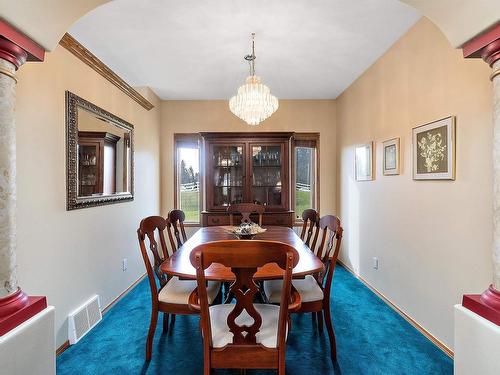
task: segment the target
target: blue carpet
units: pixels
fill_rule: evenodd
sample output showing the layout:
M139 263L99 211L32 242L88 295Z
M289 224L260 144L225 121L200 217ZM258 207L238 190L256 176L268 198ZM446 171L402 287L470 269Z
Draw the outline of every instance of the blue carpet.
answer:
M293 316L293 328L287 343L286 373L292 375L349 374L409 374L453 374L453 361L443 353L360 282L342 267L336 267L332 297L332 312L337 341L338 365L334 369L329 356L329 343L326 330L319 334L313 325L310 314ZM167 334L162 334L160 319L153 344L153 358L149 364L144 361L146 336L150 318L150 295L148 283L144 280L110 310L96 327L77 344L72 346L57 358L57 371L59 375L100 374L202 374L202 349L197 316L178 316L174 326ZM276 374L276 371L246 371L252 375ZM219 370L214 373L220 375L239 374L239 371Z

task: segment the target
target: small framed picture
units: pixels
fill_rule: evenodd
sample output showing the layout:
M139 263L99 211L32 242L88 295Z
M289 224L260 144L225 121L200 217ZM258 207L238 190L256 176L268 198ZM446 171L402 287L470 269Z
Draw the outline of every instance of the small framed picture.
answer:
M394 138L383 142L383 175L400 175L400 138Z
M413 179L418 180L455 180L455 117L451 116L446 118L413 128L413 134L412 138L413 148Z
M359 145L355 147L355 179L358 181L366 181L373 180L373 141L365 144Z

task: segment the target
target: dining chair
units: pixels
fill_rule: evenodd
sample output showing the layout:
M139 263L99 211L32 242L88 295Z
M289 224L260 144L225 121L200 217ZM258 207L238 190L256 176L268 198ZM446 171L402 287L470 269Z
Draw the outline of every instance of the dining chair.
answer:
M303 223L301 232L300 237L307 246L312 247L316 244L317 237L319 232L318 230L318 226L320 218L319 214L316 210L312 209L307 209L303 211L302 216ZM312 240L312 246L310 245Z
M185 213L181 210L177 209L173 209L168 213L168 217L170 224L173 228L175 238L177 242L176 246L177 248L183 245L187 241L187 237L184 226L185 217Z
M151 216L142 220L137 231L140 248L147 272L151 292L152 306L151 318L146 345L146 360L150 361L152 353L152 344L157 323L159 311L163 313L163 329L166 333L168 329L169 314L172 314L172 324L175 318L175 314L179 314L190 315L199 313L189 308L188 301L189 296L197 285L195 280L181 280L177 277L168 278L160 270L160 265L173 253L174 249L169 253L165 236L165 230L170 240L172 239L168 224L168 220L158 216ZM216 282L209 282L207 288L207 293L208 303L212 303L215 299L219 292L220 287L220 283ZM146 241L149 241L149 249L153 256L153 265L147 253ZM159 288L157 286L156 279L158 280ZM158 247L158 240L160 244Z
M251 223L250 215L253 213L257 213L259 216L259 223L258 221L259 226L262 226L263 213L265 212L265 208L263 205L252 203L240 203L236 204L232 204L227 207L227 211L230 215L230 225L233 226L234 224L234 214L238 213L242 214L241 223Z
M289 319L289 312L300 307L300 295L295 291L291 291L292 270L298 262L298 252L291 246L277 241L249 241L227 240L202 244L193 249L190 256L191 263L196 269L198 289L190 295L190 306L194 309L200 311L200 319L203 341L204 363L204 374L208 375L215 368L251 369L276 368L280 375L285 375L285 353ZM236 303L209 306L208 291L206 284L205 270L214 262L230 268L236 278L231 287L231 291L236 297ZM259 292L258 285L253 278L258 268L270 263L276 263L284 272L283 280L279 281L283 291L278 306L269 304L258 304L253 302L254 296Z
M331 358L334 363L336 360L336 342L331 318L330 303L330 295L334 271L340 248L343 230L340 221L336 216L330 215L326 215L319 220L318 227L321 235L318 246L311 248L317 257L321 259L325 266L323 271L316 275L308 275L303 279L295 279L291 283L301 296L301 307L294 313L311 313L318 318L318 328L322 331L323 320L323 316L325 321L330 342ZM274 303L278 303L281 299L282 291L282 287L279 282L272 280L264 282L264 291L269 302Z

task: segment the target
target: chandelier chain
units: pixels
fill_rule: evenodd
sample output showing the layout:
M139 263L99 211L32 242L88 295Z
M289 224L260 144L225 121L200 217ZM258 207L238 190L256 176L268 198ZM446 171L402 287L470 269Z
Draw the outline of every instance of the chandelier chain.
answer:
M255 51L255 33L252 33L252 51L251 55L247 55L243 58L249 62L249 75L251 76L255 76L255 62L256 58Z

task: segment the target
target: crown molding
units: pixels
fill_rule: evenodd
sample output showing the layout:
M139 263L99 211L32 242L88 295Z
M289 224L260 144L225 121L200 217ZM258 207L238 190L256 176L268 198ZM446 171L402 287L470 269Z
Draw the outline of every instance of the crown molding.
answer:
M70 34L66 33L60 41L59 44L106 79L147 110L150 110L155 106L114 72L98 58L88 50L74 38Z

